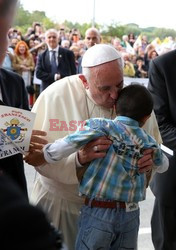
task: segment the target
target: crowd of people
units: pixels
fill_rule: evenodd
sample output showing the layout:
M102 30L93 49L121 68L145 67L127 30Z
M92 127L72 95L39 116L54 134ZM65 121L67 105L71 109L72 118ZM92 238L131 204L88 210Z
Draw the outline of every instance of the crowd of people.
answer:
M38 70L38 66L41 70L40 63L38 63L41 54L49 48L51 51L51 42L47 37L48 31L45 30L41 23L35 22L28 29L25 35L15 28L10 28L8 33L9 41L9 46L2 67L16 72L22 76L29 94L30 107L32 107L36 99L40 93L42 91L51 83L59 79L57 76L48 78L46 75L37 74ZM175 48L176 44L171 36L167 38L167 43L163 44L159 44L157 39L149 43L146 35L135 36L132 32L130 34L121 36L123 38L113 37L110 44L118 51L120 52L124 61L124 66L123 70L124 76L142 78L148 78L148 73L150 62L159 55ZM60 67L62 62L62 69L58 69L61 73L61 78L78 73L82 73L81 64L82 56L88 48L95 44L101 43L101 33L95 28L91 28L86 31L84 37L81 36L79 30L73 29L68 32L66 28L62 27L58 30L52 29L56 36L56 41L57 45L60 50L64 49L64 53L68 50L73 52L72 56L68 59L62 56L62 52L56 55L60 61L55 63ZM44 72L47 66L46 64L43 68ZM70 66L68 62L72 61ZM50 71L49 67L46 71ZM48 60L47 55L45 60ZM48 81L43 83L43 77L44 81ZM62 71L64 66L64 72Z
M22 155L18 154L0 160L0 195L1 205L0 214L1 248L5 250L14 247L18 249L61 249L63 239L65 250L103 249L107 250L128 249L136 250L139 226L139 201L145 200L145 192L151 180L151 188L156 198L152 218L152 240L156 250L176 250L175 231L176 222L174 197L175 191L175 156L162 153L159 144L163 143L175 152L175 92L174 87L175 69L174 65L175 59L175 42L170 37L164 52L156 41L149 44L145 35L137 38L133 34L125 35L121 38L113 38L111 44L102 44L101 33L95 28L89 28L82 40L78 30L74 29L67 34L63 27L58 31L52 28L44 32L41 23L35 23L24 36L16 29L10 28L17 0L0 0L0 84L0 105L6 105L26 109L36 113L35 124L31 139L31 147L24 159L30 164L34 166L39 175L34 186L30 200L33 205L29 204ZM137 85L124 86L124 76L149 78L149 92L145 87ZM40 82L40 92L35 102L32 100L35 81ZM11 45L7 48L7 34ZM8 242L9 233L13 240ZM78 129L77 134L72 133Z

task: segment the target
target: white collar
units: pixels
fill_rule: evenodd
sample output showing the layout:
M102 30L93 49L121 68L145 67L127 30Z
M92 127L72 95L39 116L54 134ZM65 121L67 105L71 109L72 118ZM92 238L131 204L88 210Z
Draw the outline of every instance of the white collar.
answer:
M52 49L52 48L48 46L48 50L50 51L54 51L58 52L59 48L59 44L56 48Z

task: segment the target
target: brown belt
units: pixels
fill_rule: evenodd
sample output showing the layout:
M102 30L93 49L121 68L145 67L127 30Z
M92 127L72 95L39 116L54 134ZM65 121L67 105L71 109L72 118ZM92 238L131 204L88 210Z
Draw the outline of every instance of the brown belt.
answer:
M125 209L126 207L126 206L125 202L113 201L102 201L93 199L93 200L90 199L86 197L85 199L85 203L83 204L87 205L90 205L92 207L109 208L112 208L110 209L117 208L121 208Z

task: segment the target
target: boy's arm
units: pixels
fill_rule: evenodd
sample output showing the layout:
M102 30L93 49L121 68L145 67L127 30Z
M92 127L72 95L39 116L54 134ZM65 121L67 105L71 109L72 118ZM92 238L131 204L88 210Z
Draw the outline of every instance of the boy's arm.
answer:
M98 118L97 122L96 119L90 119L85 122L84 126L81 125L75 133L67 136L61 139L57 140L53 143L50 143L44 146L43 150L36 148L31 148L28 154L24 158L25 161L29 164L35 166L35 167L40 166L46 163L55 163L60 160L67 157L71 154L79 150L82 146L95 139L99 137L107 135L106 134L106 132L103 132L103 127L101 130L101 122Z
M99 121L96 122L96 130L94 124L90 123L90 120L88 120L83 127L78 128L78 130L73 134L67 136L62 139L57 140L53 143L48 144L43 148L44 156L45 160L49 163L54 163L62 159L67 157L71 154L79 150L82 146L95 139L102 136L103 136L107 135L101 130Z
M167 170L169 166L169 161L165 154L162 151L159 145L155 148L154 147L153 154L153 163L154 163L152 168L151 171L147 172L146 171L147 184L146 186L147 188L150 183L152 179L156 172L157 173L162 173L166 171L167 171Z
M154 172L162 173L166 171L167 171L167 170L169 166L169 161L166 155L162 152L161 148L157 149L154 149L153 155L154 159L154 161L153 159L154 164L153 168Z
M168 159L161 149L160 145L157 143L153 137L148 135L148 138L150 143L149 147L153 148L153 164L154 164L153 166L154 172L162 173L166 171L167 171L168 167L169 167L169 163Z
M166 155L163 152L163 157L162 162L161 164L157 166L158 165L153 165L153 167L147 174L146 172L147 184L146 186L147 188L150 183L152 179L156 172L157 173L162 173L168 170L169 165L169 161Z
M166 172L169 166L169 161L165 154L162 151L159 144L154 140L154 138L148 135L148 138L150 143L149 148L153 148L153 166L151 170L152 171L146 172L147 184L147 188L153 177L156 172L161 173Z

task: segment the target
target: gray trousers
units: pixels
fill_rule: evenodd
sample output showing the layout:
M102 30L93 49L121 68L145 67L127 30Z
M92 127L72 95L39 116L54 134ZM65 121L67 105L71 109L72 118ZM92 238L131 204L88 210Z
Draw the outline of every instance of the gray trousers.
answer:
M152 240L155 250L176 250L176 207L168 207L164 205L157 199L155 199L155 200L151 222L152 236Z

